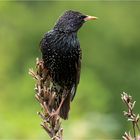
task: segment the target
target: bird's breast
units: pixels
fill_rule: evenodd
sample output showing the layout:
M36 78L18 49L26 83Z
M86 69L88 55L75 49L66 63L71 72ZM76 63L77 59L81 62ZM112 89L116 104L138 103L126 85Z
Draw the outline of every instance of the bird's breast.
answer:
M76 80L76 75L75 77L76 71L76 66L75 66L79 59L80 55L80 47L79 42L76 36L74 35L55 35L54 38L52 38L47 41L46 42L46 46L44 46L43 54L43 58L45 66L48 68L51 74L52 78L54 82L59 84L60 85L65 85L72 86L73 84Z

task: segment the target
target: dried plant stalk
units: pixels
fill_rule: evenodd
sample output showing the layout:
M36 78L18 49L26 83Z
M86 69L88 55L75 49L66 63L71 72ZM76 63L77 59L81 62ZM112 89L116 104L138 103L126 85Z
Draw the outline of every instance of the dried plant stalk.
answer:
M36 80L35 89L35 97L40 104L41 106L41 112L38 112L38 115L42 118L42 122L41 125L48 134L52 140L62 140L63 129L61 127L61 120L59 115L51 115L57 110L53 107L54 105L54 104L57 93L55 92L58 92L51 87L51 83L49 78L46 74L46 71L43 66L43 61L37 58L36 63L36 71L33 71L33 69L29 69L29 74Z
M140 119L139 114L136 115L133 110L135 105L136 101L134 101L132 100L132 96L131 96L126 93L124 91L122 95L121 93L121 98L122 100L126 105L128 109L127 111L124 111L124 116L126 116L128 121L131 121L132 123L133 128L134 138L131 136L130 131L128 134L126 131L123 137L124 140L139 140L140 138L139 136L136 136L136 128L140 133L140 128L138 124L139 122L139 117Z

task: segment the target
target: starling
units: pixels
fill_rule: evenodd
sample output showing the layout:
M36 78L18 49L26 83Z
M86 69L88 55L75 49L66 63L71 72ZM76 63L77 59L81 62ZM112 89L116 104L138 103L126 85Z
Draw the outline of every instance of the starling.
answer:
M85 15L79 12L70 10L64 13L58 20L55 25L53 29L46 33L40 43L41 53L42 53L42 57L44 64L44 68L46 68L47 72L51 79L52 84L55 85L61 89L61 94L59 91L59 97L60 99L57 108L57 112L61 118L66 119L68 118L68 114L70 109L70 103L73 99L76 93L76 91L79 81L80 77L81 61L81 53L80 44L77 37L77 32L83 24L85 21L97 19L95 18L97 17Z

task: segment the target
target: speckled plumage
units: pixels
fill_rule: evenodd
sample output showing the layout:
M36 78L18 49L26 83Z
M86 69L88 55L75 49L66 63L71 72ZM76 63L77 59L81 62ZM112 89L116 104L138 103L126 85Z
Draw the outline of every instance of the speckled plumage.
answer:
M44 63L44 67L47 68L54 84L57 84L68 92L68 95L65 100L60 111L60 115L63 119L67 119L68 118L68 114L70 107L70 100L72 101L75 95L78 83L79 83L80 76L81 62L81 53L80 44L77 37L77 32L84 22L84 20L83 20L86 16L78 12L72 11L66 11L59 19L52 30L46 33L41 41L40 45L42 54L42 56Z
M76 33L69 34L61 33L58 31L53 30L49 32L45 35L45 36L41 43L42 50L42 54L44 62L45 67L49 69L51 75L54 82L59 84L61 86L65 86L70 88L74 85L72 84L76 84L77 72L77 66L80 66L81 52L79 41L78 41ZM46 47L47 45L47 49Z

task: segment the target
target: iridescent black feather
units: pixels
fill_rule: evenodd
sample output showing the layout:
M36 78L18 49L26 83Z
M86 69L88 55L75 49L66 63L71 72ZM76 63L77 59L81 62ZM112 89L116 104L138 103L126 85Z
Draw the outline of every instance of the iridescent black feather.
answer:
M59 115L64 119L68 119L68 114L70 107L70 101L72 101L75 95L78 83L79 83L80 76L81 62L81 51L79 42L77 36L77 32L84 22L84 19L86 16L78 12L72 11L66 11L59 19L52 30L46 33L40 43L41 50L44 63L44 67L48 70L53 83L59 85L63 90L67 90L65 94L68 94L60 110L60 111Z

